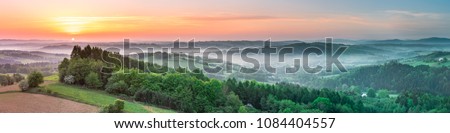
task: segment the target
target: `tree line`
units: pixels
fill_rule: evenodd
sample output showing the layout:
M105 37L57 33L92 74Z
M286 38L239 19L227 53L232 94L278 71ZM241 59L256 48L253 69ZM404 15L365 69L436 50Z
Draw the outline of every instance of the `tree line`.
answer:
M0 85L2 86L13 85L16 81L17 83L23 80L24 78L23 76L17 73L14 74L10 76L9 74L2 75L4 74L0 74Z
M39 71L43 73L45 75L51 75L51 74L56 72L56 69L58 65L57 63L40 62L38 63L18 64L0 64L0 73L15 73L28 74L34 71Z

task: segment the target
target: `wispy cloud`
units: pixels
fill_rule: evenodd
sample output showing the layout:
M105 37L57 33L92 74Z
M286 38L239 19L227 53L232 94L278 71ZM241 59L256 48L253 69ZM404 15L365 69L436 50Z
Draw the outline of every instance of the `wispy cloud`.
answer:
M398 15L410 17L423 18L440 18L441 16L440 14L436 13L420 12L416 12L401 10L386 10L385 12L392 15Z

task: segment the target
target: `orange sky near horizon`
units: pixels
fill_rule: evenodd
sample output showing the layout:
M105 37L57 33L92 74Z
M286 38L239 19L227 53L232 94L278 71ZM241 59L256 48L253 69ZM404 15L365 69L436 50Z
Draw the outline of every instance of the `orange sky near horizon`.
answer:
M49 0L45 1L1 0L0 7L0 38L23 39L46 39L69 40L73 38L80 40L119 40L126 38L141 40L173 40L177 38L186 39L195 38L199 40L264 40L268 38L279 40L332 37L357 39L374 38L383 38L395 36L400 37L419 37L428 35L407 35L412 31L407 31L411 27L416 27L433 29L435 27L427 27L426 24L441 24L434 20L430 22L404 23L413 19L421 20L424 18L416 18L404 17L408 15L418 17L433 17L431 13L424 13L395 10L379 10L371 11L371 16L364 15L348 11L336 12L332 10L320 9L320 3L304 2L295 6L285 3L266 0L231 1L226 3L215 0L188 2L177 0L169 2L164 0L137 0L129 1L113 0L109 1L105 0L94 1L86 0L71 1ZM439 33L428 34L434 35Z

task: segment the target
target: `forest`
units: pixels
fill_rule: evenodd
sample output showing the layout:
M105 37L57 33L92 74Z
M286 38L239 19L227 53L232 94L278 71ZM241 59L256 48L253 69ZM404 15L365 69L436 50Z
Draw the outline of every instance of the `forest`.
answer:
M402 64L396 61L391 61L382 65L378 65L361 67L352 71L348 73L343 74L335 78L324 79L322 85L329 88L347 88L351 85L363 88L385 89L392 90L398 92L406 91L411 90L418 91L422 91L434 94L450 95L450 83L448 79L450 79L450 69L447 67L431 67L426 65L412 66L406 64Z
M182 68L171 69L128 58L116 53L109 52L96 47L91 48L89 45L83 48L75 46L69 59L65 58L58 67L60 82L78 85L91 89L102 90L111 94L130 99L175 110L179 112L227 112L254 113L258 112L283 113L310 113L331 112L335 113L390 112L450 112L450 98L435 94L436 92L445 91L445 85L442 80L448 76L448 69L444 68L414 67L393 62L378 66L365 67L345 75L323 81L326 87L319 89L304 87L296 84L281 82L273 84L264 83L251 80L239 80L232 78L222 81L205 76L201 70L188 71ZM131 63L120 69L120 59L128 59ZM360 87L368 87L367 96L363 96ZM390 96L392 91L399 92L396 97ZM421 85L411 85L411 81L415 81ZM101 56L107 57L107 61L101 60ZM440 74L440 76L429 76L433 74ZM344 85L345 89L336 89ZM414 80L419 76L426 77Z

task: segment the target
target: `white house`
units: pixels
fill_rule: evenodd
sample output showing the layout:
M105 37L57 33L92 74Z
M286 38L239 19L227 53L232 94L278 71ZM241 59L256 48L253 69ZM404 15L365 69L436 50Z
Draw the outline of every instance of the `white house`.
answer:
M367 95L368 94L364 93L360 96L363 97L367 97Z

